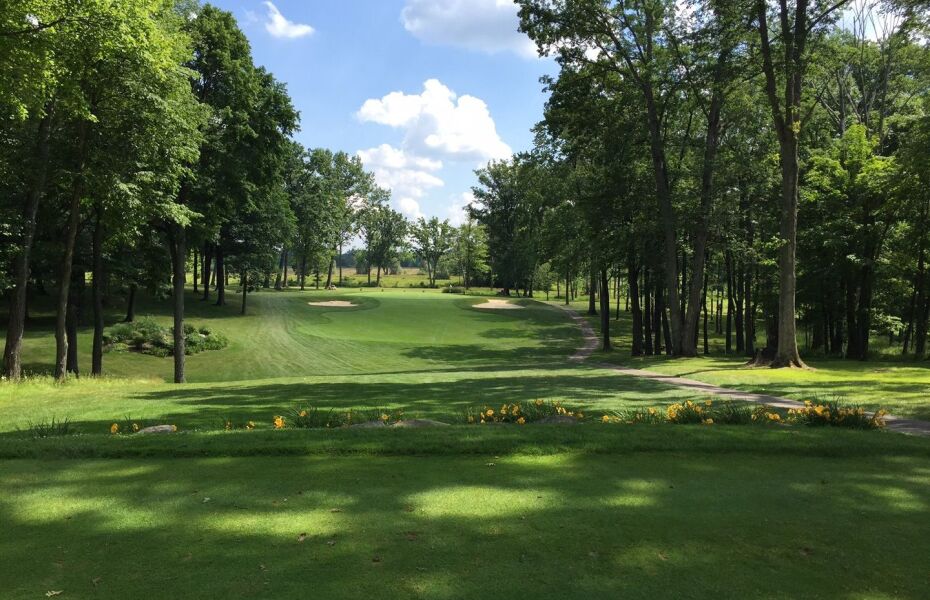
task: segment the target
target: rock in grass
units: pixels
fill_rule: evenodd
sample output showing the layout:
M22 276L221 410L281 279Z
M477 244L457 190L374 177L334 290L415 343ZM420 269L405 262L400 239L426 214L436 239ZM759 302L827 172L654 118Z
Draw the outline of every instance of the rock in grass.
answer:
M535 422L535 424L550 425L574 425L578 423L577 419L573 417L565 415L555 415L546 417Z
M428 419L410 419L396 422L392 425L393 427L408 428L418 428L437 427L448 426L448 424L446 423Z
M141 434L165 434L174 433L177 431L177 427L174 425L155 425L157 426L152 426L141 429L138 433Z
M372 420L374 421L369 421L355 424L351 425L351 428L373 428L386 427L387 425L384 421L378 420Z

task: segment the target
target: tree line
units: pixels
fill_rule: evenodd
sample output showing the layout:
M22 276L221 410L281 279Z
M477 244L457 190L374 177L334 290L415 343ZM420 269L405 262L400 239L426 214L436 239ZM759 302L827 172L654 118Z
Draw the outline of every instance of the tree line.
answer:
M560 72L542 81L549 96L533 149L480 170L473 215L487 227L494 276L502 287L532 293L540 277L551 271L570 290L581 280L592 292L588 311L594 314L599 291L604 348L609 348L610 293L623 295L632 318L632 353L689 356L708 351L708 325L726 332L726 348L775 367L803 366L800 350L866 360L876 335L884 335L905 354L926 356L930 293L927 272L928 214L930 199L930 61L926 2L830 1L518 0L522 30L536 42L541 55L554 56Z
M486 255L483 228L472 221L458 228L434 218L413 223L389 207L390 193L376 185L358 157L323 149L308 149L292 139L300 120L284 84L253 61L249 44L231 13L191 0L9 0L0 14L0 255L0 285L10 304L2 369L11 380L22 377L22 344L30 303L38 294L54 297L56 351L54 369L56 380L78 372L77 331L85 312L86 282L90 274L89 305L93 330L91 375L103 373L104 305L118 295L126 300L126 321L134 319L137 289L172 297L174 382L185 381L185 290L192 273L193 291L201 301L225 305L231 273L237 280L243 314L251 290L286 287L289 268L304 289L307 274L325 274L327 288L334 283L334 269L345 245L361 239L368 272L380 273L405 247L414 250L434 286L441 260L467 281L482 276Z

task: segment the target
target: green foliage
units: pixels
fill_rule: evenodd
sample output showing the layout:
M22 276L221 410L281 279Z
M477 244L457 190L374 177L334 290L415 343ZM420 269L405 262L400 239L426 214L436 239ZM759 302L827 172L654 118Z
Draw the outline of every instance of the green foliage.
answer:
M105 330L103 339L106 351L133 351L160 357L172 356L173 350L173 328L164 327L152 318L142 318L130 323L120 323ZM228 344L227 338L221 334L213 332L205 326L198 328L188 323L183 326L186 344L185 354L192 355L207 351L224 349Z
M33 439L38 439L68 436L76 433L69 418L59 419L52 417L50 419L33 423L28 423L25 433Z

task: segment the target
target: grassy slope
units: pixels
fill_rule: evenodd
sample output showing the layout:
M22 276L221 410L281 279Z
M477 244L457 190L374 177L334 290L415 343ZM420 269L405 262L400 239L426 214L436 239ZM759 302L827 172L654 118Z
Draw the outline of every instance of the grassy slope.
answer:
M812 370L778 370L766 368L745 368L746 358L724 354L724 341L722 336L712 334L710 340L711 355L690 359L670 360L663 356L632 358L629 353L631 328L629 314L621 311L621 320L611 320L611 333L617 350L609 354L598 352L590 360L624 365L698 380L734 389L771 394L800 400L809 399L832 399L835 395L845 402L862 405L870 409L885 408L898 415L930 420L930 364L884 358L865 362L805 357ZM577 301L571 306L585 315L587 308L587 302ZM592 317L591 322L596 331L600 330L599 320Z
M587 367L567 365L565 359L581 342L577 328L557 309L532 302L522 311L483 311L470 308L481 299L413 290L327 293L269 292L254 294L248 316L239 317L233 305L220 309L189 298L191 321L224 333L231 340L228 349L188 357L188 385L179 387L161 382L170 376L171 360L135 354L105 354L105 372L115 377L135 378L97 381L85 379L58 386L43 378L23 385L0 384L0 432L26 427L30 422L69 417L82 432L101 432L126 415L138 421L175 423L183 428L216 428L226 417L240 424L250 419L267 426L274 414L299 406L375 408L404 407L410 416L457 419L468 406L540 399L561 400L582 408L616 409L633 405L658 405L680 398L684 394L669 387ZM26 341L25 361L33 372L47 372L54 352L53 341L39 322ZM360 306L352 309L310 307L308 300L347 298ZM161 305L143 305L139 314L153 314L166 323L170 319ZM81 332L81 365L88 365L90 336Z

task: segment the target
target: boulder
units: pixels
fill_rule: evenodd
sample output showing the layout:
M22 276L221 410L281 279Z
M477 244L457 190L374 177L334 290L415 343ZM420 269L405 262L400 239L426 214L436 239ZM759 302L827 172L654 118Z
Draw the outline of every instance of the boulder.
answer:
M574 425L578 423L578 420L574 417L563 415L554 415L542 419L535 422L535 424L550 425Z
M349 427L353 428L375 428L386 427L387 425L384 421L378 420L369 421L355 424L354 424Z
M177 427L174 425L155 425L157 426L152 426L141 429L138 433L141 434L164 434L173 433L177 432Z
M436 427L449 426L449 424L429 419L410 419L396 422L392 425L393 427L408 428L417 428Z

